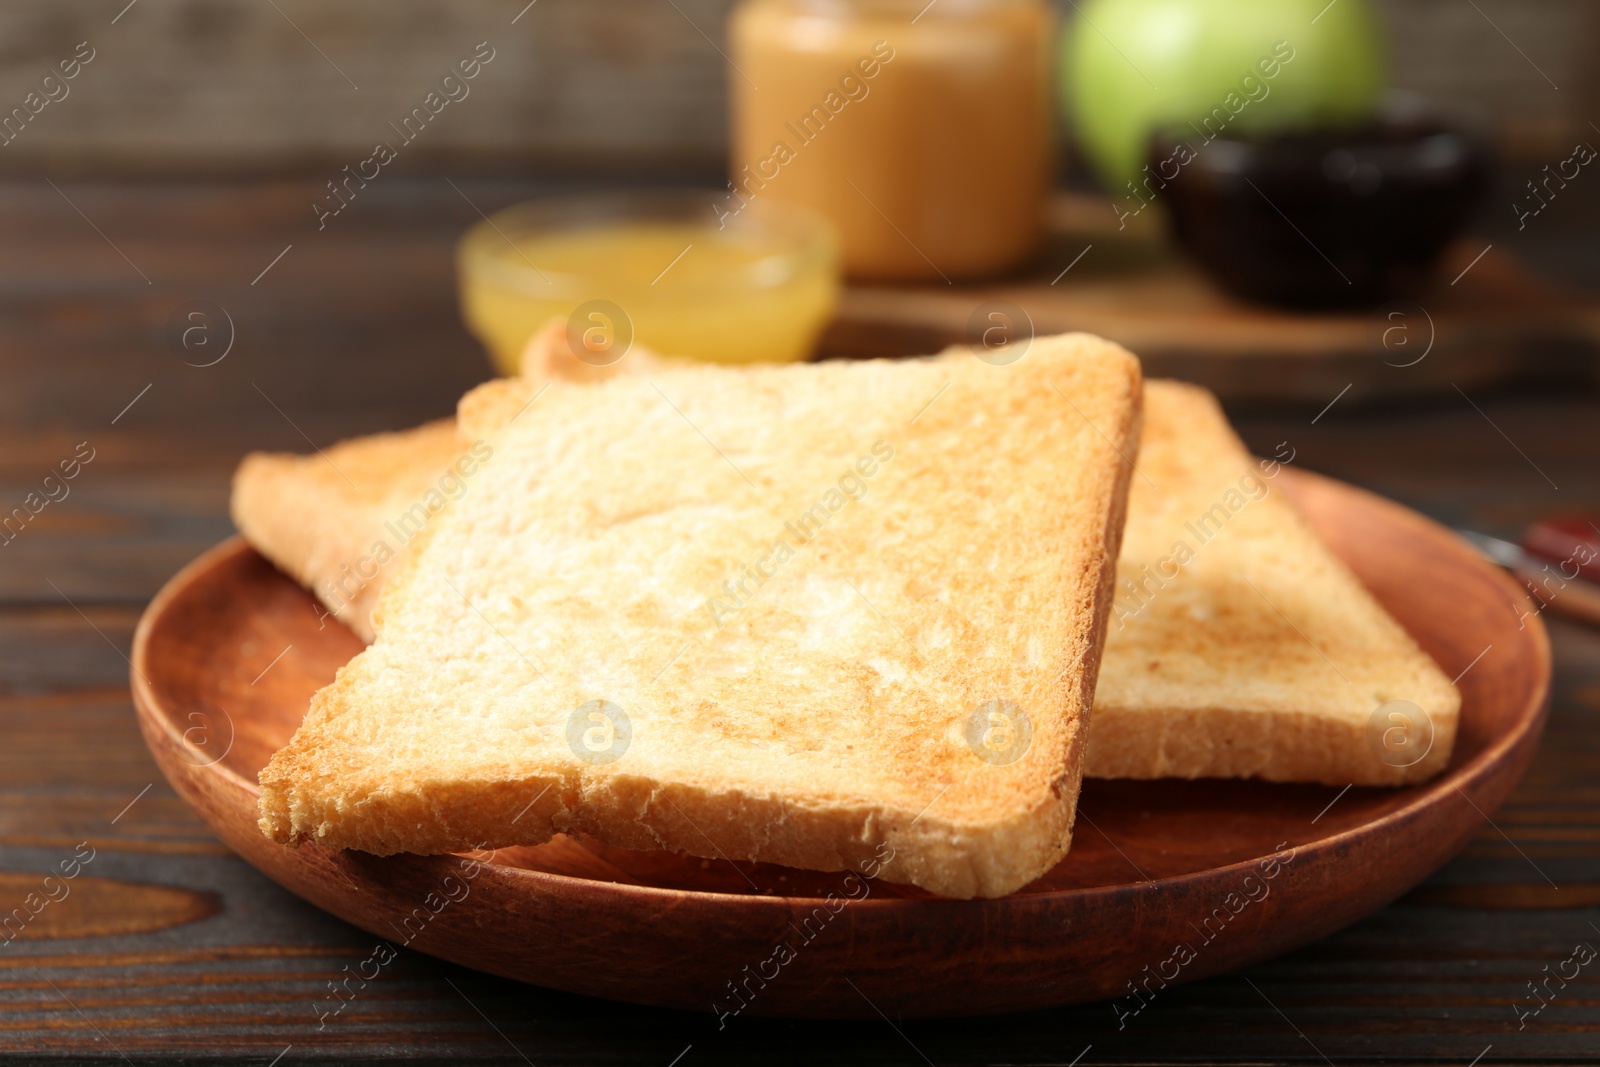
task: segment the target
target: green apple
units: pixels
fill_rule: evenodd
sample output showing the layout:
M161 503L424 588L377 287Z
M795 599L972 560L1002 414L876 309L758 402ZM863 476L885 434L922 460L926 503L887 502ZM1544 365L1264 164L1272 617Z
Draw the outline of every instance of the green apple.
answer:
M1076 137L1103 178L1115 191L1144 167L1149 136L1165 127L1198 128L1201 140L1225 125L1228 132L1255 134L1350 123L1372 114L1385 83L1381 30L1370 0L1115 0L1086 0L1062 40L1062 82L1066 113L1073 118Z

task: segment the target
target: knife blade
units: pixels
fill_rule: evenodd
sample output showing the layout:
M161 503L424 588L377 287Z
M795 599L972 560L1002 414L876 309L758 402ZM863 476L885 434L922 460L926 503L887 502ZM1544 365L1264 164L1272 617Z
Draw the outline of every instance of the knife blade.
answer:
M1594 626L1600 626L1600 584L1585 576L1593 571L1595 557L1579 549L1578 543L1565 549L1566 554L1552 560L1548 552L1533 553L1521 545L1474 530L1458 528L1456 532L1482 555L1521 579L1534 606L1533 614L1540 614L1546 610ZM1553 539L1547 547L1556 551L1563 542Z

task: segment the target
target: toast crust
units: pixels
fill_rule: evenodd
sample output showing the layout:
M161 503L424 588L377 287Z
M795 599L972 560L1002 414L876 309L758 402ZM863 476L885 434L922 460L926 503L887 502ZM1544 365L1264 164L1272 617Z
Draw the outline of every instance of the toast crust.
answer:
M1391 786L1421 781L1443 770L1453 749L1461 696L1445 675L1317 537L1290 502L1271 486L1277 464L1252 459L1209 391L1175 382L1151 381L1146 387L1147 420L1137 475L1130 488L1128 533L1118 566L1117 593L1096 699L1085 773L1098 778L1255 777L1267 780ZM1377 743L1389 723L1377 709L1393 699L1421 706L1432 724L1432 745L1424 757L1408 765Z
M444 418L407 431L383 433L342 441L314 456L258 452L245 456L233 479L230 508L236 526L259 552L313 593L331 613L369 644L373 639L372 615L382 585L421 528L467 489L486 434L463 432L458 421ZM498 430L538 394L524 385L561 381L592 383L625 374L646 374L679 363L637 344L619 362L595 366L570 349L565 320L558 317L534 333L523 354L516 404L510 411L496 407L474 421Z
M440 420L408 431L378 434L337 443L315 455L252 452L243 459L233 479L230 508L234 523L256 549L315 595L333 615L369 642L372 636L369 619L390 562L403 551L417 524L429 522L449 501L438 483L460 453L455 420Z
M388 854L541 843L557 832L585 832L613 844L833 870L894 851L881 876L953 897L1004 896L1048 871L1067 850L1082 769L1089 698L1093 692L1143 393L1136 359L1095 337L1038 338L1023 363L1000 369L972 359L675 370L583 388L555 382L524 419L494 432L481 486L423 535L384 585L373 644L316 697L303 727L262 773L262 830L271 837ZM568 743L572 712L599 698L626 710L632 737L616 762L593 764ZM1012 763L987 759L965 737L974 713L1000 697L1025 710L1032 740ZM770 550L799 516L832 507L830 492L842 502L777 568ZM741 597L732 583L752 567L772 577Z

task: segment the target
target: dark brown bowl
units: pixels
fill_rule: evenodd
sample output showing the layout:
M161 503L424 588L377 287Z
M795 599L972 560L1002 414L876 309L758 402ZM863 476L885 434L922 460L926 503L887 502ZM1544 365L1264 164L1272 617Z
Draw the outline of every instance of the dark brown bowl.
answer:
M1427 282L1444 248L1460 231L1487 187L1493 159L1486 140L1467 126L1446 121L1411 103L1395 100L1376 120L1357 128L1279 135L1256 139L1222 133L1207 140L1207 129L1184 128L1153 138L1145 181L1156 202L1166 202L1174 238L1222 288L1245 299L1292 308L1368 307L1396 297L1415 297Z

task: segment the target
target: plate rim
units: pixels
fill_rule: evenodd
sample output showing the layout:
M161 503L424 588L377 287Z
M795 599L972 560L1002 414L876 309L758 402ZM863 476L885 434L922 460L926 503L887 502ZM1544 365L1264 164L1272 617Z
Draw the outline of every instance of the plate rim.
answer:
M1415 792L1403 805L1344 830L1290 847L1296 858L1338 851L1352 839L1412 818L1439 801L1446 792L1479 783L1504 762L1508 752L1543 729L1550 701L1553 661L1548 632L1541 615L1534 614L1527 630L1536 668L1512 727L1494 736L1469 762L1409 788ZM400 854L405 859L444 866L464 856L551 893L648 902L695 902L759 914L766 911L792 913L793 905L823 898L678 888L627 881L614 881L508 865L475 857L474 850L437 854ZM156 697L144 669L150 665L150 634L168 606L203 574L232 558L255 551L241 534L235 534L191 560L167 581L152 599L137 624L130 659L130 686L138 718L147 726L161 731L174 746L204 757L179 731ZM871 912L921 910L932 904L976 904L1012 907L1046 907L1074 900L1169 890L1251 868L1283 852L1270 853L1172 876L1100 886L1055 889L983 900L963 901L934 897L869 896L853 902L852 908ZM1390 520L1448 541L1465 563L1498 585L1513 605L1527 598L1521 587L1501 569L1481 557L1449 527L1380 494L1315 472L1285 467L1291 487L1302 483L1356 495L1385 512ZM258 800L260 786L222 763L194 763L195 772L219 776L228 787ZM165 775L168 767L158 754L151 752ZM331 856L339 851L307 845ZM202 813L202 818L215 833L216 828ZM1297 487L1286 491L1295 500Z

